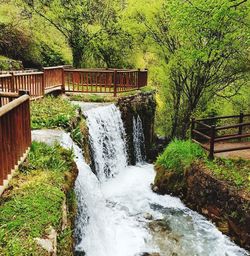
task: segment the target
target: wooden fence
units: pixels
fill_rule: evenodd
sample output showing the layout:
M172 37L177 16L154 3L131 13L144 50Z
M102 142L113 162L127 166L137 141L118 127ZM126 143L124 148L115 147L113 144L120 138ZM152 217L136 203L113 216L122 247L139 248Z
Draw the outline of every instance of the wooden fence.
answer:
M1 101L5 98L12 101L6 104L0 108L0 173L0 194L1 192L1 188L4 184L4 180L8 180L8 177L18 164L21 159L27 151L31 143L30 111L29 100L29 95L24 95L19 97L15 94L5 94L1 93L0 97Z
M104 69L70 69L64 66L58 66L56 67L47 67L43 68L43 72L14 72L7 74L0 75L0 92L9 92L16 93L20 90L24 90L29 91L29 94L32 99L40 97L43 97L46 92L55 89L60 89L64 92L93 93L111 93L115 96L119 93L133 90L137 90L147 85L147 70L140 70Z
M250 122L249 120L250 114L246 114L240 113L240 115L236 115L216 117L201 119L192 119L191 128L191 137L194 142L200 145L206 150L209 151L209 158L212 159L214 158L214 154L217 153L233 151L250 149L250 146L238 146L219 149L216 149L216 143L220 142L229 141L235 141L240 142L244 138L250 138ZM234 120L233 124L226 125L220 126L210 123L215 123L224 120L228 123L230 123L229 119Z

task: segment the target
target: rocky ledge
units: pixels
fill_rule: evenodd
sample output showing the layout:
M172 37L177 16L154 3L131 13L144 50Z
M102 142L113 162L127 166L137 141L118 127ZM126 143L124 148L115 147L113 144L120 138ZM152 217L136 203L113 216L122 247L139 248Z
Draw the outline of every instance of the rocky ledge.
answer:
M229 236L239 245L249 250L250 248L250 193L239 190L235 187L232 186L225 181L219 180L201 163L196 162L191 165L191 167L186 170L184 174L180 174L168 171L161 167L156 167L157 174L154 182L153 190L161 194L171 194L180 197L185 202L187 206L194 210L195 210L204 215L213 221L223 233Z

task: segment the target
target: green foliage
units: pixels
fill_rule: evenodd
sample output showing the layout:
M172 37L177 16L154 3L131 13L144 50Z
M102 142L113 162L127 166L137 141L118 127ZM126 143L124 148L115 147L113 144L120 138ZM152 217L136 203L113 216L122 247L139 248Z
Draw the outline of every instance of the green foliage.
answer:
M20 171L25 173L32 170L38 170L59 171L64 172L71 168L72 161L73 157L73 153L70 151L64 149L58 144L56 144L52 147L49 146L45 144L34 142L33 142L31 146L31 150L29 154L29 160L24 163L20 168Z
M152 53L150 60L153 66L156 64L161 66L164 71L163 77L157 78L161 83L158 88L159 94L167 106L162 110L167 109L167 117L171 128L170 137L178 137L185 138L190 123L190 119L201 106L206 107L208 103L216 96L226 96L236 94L241 86L247 78L247 59L249 48L249 4L244 1L240 4L234 7L235 1L221 0L217 1L195 0L184 2L180 0L172 0L164 1L158 0L153 3L150 1L138 1L133 7L131 17L141 25L132 29L134 31L139 29L141 39L144 43L144 47Z
M76 111L77 107L73 105L68 101L59 97L53 97L49 96L40 100L32 102L31 105L31 119L32 129L51 128L59 127L68 128L72 119L76 116Z
M60 233L61 228L62 210L62 203L65 199L65 195L63 191L66 183L65 176L72 168L73 162L72 152L64 149L57 145L50 147L42 143L33 143L28 158L21 168L21 172L15 177L12 180L9 188L0 199L0 255L16 255L20 256L25 255L47 255L42 249L37 246L34 238L44 236L47 232L51 225L54 228ZM67 238L63 237L68 241L71 234L70 232ZM68 246L71 244L69 240Z
M165 150L162 155L159 156L156 163L161 166L165 167L168 171L174 171L179 173L183 173L183 171L191 165L193 161L204 158L205 154L203 150L197 144L193 143L189 140L185 141L175 139L169 144Z
M231 184L232 185L237 187L241 189L245 189L249 191L250 191L250 162L249 160L237 159L229 159L217 158L213 161L205 161L206 166L214 173L216 177L220 179L225 180Z
M106 102L111 102L115 101L115 98L113 96L107 95L93 94L87 93L89 94L77 94L69 95L70 100L74 101L91 102L103 103Z

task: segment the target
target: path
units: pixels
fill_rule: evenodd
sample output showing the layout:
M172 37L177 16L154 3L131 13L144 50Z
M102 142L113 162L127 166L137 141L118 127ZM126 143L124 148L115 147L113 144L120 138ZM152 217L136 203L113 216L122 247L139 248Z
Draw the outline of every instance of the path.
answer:
M217 153L214 155L218 157L229 158L242 158L250 160L250 149L245 149L247 150L230 151L230 152ZM217 143L215 147L215 150L220 149L224 149L233 147L237 147L248 146L250 147L250 142L226 142L224 143Z

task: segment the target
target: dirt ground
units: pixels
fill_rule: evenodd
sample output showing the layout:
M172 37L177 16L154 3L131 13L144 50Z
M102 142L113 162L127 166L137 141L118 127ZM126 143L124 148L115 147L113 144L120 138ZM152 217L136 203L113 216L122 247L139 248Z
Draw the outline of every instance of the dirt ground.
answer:
M248 146L249 148L249 149L243 150L233 151L220 153L216 153L215 156L219 157L228 158L241 158L250 160L250 146L250 142L246 142L236 143L224 142L226 143L217 143L215 146L215 150L222 149L230 148L235 147L239 147Z

